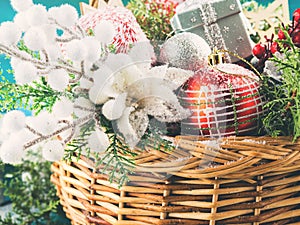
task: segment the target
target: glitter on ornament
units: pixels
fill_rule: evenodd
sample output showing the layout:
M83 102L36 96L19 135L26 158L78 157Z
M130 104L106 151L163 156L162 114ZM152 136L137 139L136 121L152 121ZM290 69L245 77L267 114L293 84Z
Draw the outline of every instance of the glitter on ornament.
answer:
M263 98L259 92L259 78L249 70L237 65L236 64L219 64L214 67L208 67L198 70L193 77L188 80L182 87L179 92L179 98L183 106L189 108L192 112L192 116L182 122L181 125L182 133L187 134L191 134L212 137L220 137L232 135L248 134L257 130L257 122L259 117L262 113Z
M114 7L108 6L108 7L100 9L92 13L87 14L83 16L79 19L78 23L87 33L94 29L97 24L101 21L105 20L106 21L112 22L115 27L116 33L112 43L116 49L116 53L126 53L133 43L139 42L148 41L144 33L140 27L132 13L127 9L123 7Z
M185 32L183 33L177 34L166 41L163 45L161 49L160 56L160 62L168 64L173 67L177 67L183 69L195 71L207 65L207 57L211 54L211 50L208 44L204 39L197 35L189 32Z

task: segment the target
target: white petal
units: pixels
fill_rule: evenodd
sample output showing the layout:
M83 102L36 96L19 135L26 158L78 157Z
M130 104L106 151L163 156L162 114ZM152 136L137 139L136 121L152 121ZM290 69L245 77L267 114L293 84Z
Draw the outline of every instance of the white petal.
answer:
M159 66L153 67L151 68L147 75L149 77L158 77L162 79L163 79L167 71L168 67L167 65L161 65L163 66Z
M88 144L92 151L97 152L102 152L106 150L109 147L110 143L109 139L106 133L105 133L101 130L100 129L96 129L96 131L92 132L88 139Z
M122 116L121 118L117 120L117 125L118 129L124 137L124 138L126 142L130 147L134 147L139 141L139 139L135 131L130 123L130 115L134 110L134 108L132 107L127 107L124 111Z
M140 71L144 74L148 74L148 73L151 68L152 67L150 62L149 61L145 61L143 62L135 63L135 64Z
M171 88L170 88L163 83L161 84L158 83L157 85L152 85L151 90L151 96L157 97L169 102L178 102L178 99L176 95ZM153 83L155 84L154 81Z
M123 68L118 72L114 74L114 80L113 85L112 87L118 92L123 92L128 91L130 90L130 86L142 78L143 76L142 72L134 65L130 65L128 66Z
M164 77L165 80L170 81L173 85L173 90L177 89L179 87L185 83L188 79L194 75L194 73L193 71L180 69L180 68L179 68L172 67L168 68Z
M113 81L114 77L109 77L110 72L109 68L105 67L105 68L109 70L105 71L101 69L99 69L94 75L94 85L90 88L89 93L89 97L93 103L97 104L102 104L109 100L110 97L115 97L119 94L113 87Z
M179 103L178 101L176 102L170 102L163 99L159 97L153 97L151 98L147 98L146 100L145 98L143 102L140 102L143 106L147 114L153 116L158 120L162 122L177 122L186 118L191 115L190 111L188 109L184 109Z
M115 120L121 117L123 113L123 112L126 107L125 102L126 104L127 93L122 93L124 94L119 95L116 99L107 101L107 102L103 105L102 112L105 117L110 120Z
M95 104L102 104L109 100L110 97L105 93L103 92L103 88L96 85L95 85L91 87L89 91L89 99Z
M144 77L141 70L134 64L131 65L125 66L124 68L120 70L120 74L121 72L123 77L124 77L126 85L128 86L138 80Z

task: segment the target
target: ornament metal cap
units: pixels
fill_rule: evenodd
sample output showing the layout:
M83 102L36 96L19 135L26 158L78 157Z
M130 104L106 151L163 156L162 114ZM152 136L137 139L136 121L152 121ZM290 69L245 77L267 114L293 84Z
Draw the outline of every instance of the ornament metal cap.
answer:
M216 48L214 48L212 53L208 56L208 64L211 66L213 66L218 64L225 63L225 53L222 51L220 51Z

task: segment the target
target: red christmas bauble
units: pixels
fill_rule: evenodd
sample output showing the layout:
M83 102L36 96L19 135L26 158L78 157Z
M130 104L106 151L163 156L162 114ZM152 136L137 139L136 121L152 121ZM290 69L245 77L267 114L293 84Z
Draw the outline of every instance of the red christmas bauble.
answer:
M249 70L235 64L218 64L213 67L203 68L197 71L194 76L189 79L182 87L179 92L179 98L183 106L187 107L192 111L192 115L186 120L181 122L183 133L198 134L203 136L218 137L248 133L257 129L257 124L258 118L262 112L263 99L259 92L259 78Z
M95 12L89 13L83 16L79 19L78 24L88 33L89 31L94 29L97 24L101 21L107 21L111 22L114 26L116 31L116 34L114 38L112 44L116 47L116 52L121 53L119 52L125 53L129 50L131 45L137 42L145 42L149 40L146 37L146 36L137 22L134 16L131 11L123 7L116 7L111 6L99 9Z

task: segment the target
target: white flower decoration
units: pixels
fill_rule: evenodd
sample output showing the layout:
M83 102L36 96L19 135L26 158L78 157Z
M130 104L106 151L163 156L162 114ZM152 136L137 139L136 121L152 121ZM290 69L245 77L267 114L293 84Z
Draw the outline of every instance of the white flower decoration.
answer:
M148 126L149 120L148 116L152 116L162 122L175 122L183 119L189 116L190 112L181 106L174 91L186 80L193 75L193 71L188 71L176 68L169 68L166 66L154 67L150 69L151 65L151 61L152 53L145 58L137 63L138 59L135 48L133 54L134 60L128 55L122 54L110 55L104 64L94 76L95 85L90 90L90 97L93 102L103 104L102 113L107 119L116 121L118 129L124 137L128 145L132 146L136 145L145 132Z

